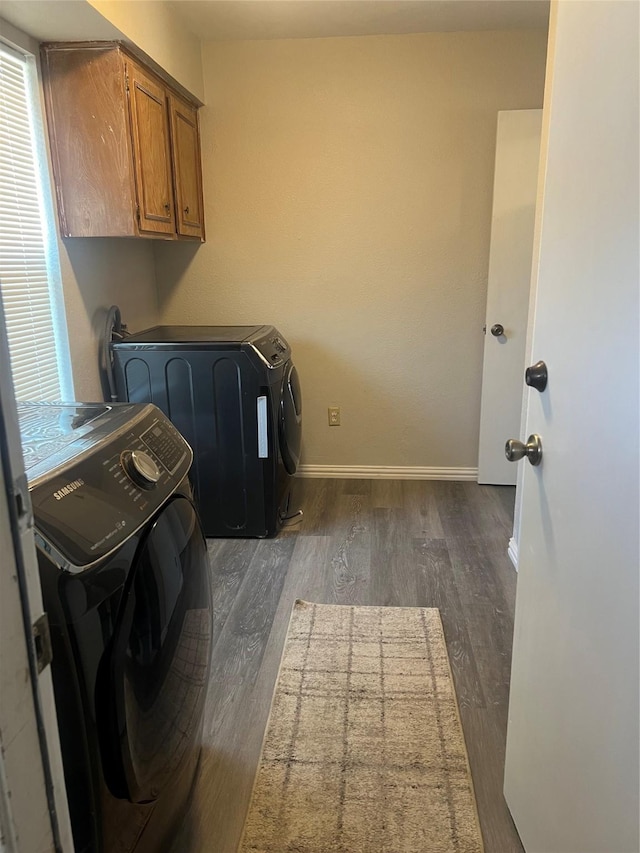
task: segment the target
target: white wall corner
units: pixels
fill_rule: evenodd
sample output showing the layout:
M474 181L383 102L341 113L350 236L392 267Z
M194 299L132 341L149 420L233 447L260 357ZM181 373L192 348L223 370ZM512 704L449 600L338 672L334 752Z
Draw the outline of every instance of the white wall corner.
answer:
M518 544L514 537L510 537L509 543L507 552L510 559L517 573L518 570L518 557L519 553Z

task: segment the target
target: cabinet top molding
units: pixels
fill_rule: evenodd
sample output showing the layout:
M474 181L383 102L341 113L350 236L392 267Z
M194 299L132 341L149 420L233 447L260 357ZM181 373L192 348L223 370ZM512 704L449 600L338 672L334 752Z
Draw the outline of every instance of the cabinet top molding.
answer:
M60 42L45 42L41 44L41 52L46 53L51 51L104 50L119 50L144 65L188 103L197 108L203 106L203 102L195 96L173 77L150 56L131 42L118 40L109 41L91 40L86 41Z

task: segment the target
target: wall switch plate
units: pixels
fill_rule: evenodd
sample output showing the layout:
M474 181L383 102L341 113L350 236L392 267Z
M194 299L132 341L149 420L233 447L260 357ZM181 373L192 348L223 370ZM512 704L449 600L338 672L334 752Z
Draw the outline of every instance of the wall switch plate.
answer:
M340 426L340 407L328 407L328 422L330 426Z

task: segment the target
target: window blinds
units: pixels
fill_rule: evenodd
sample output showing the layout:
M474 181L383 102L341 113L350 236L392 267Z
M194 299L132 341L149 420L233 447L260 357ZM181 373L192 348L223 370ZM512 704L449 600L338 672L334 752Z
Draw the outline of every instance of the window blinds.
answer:
M15 392L17 400L60 400L64 397L59 366L56 315L61 307L53 305L47 249L47 236L37 151L30 105L30 95L26 60L0 44L0 291L4 307Z

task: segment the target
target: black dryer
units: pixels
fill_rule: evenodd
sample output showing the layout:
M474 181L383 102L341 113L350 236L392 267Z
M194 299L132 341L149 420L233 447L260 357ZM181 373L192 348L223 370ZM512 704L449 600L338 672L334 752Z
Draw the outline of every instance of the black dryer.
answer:
M191 476L205 534L211 537L265 537L275 535L289 512L291 480L299 464L301 436L301 391L289 344L274 326L157 326L111 344L118 400L134 402L154 402L170 419L194 449L194 461Z

